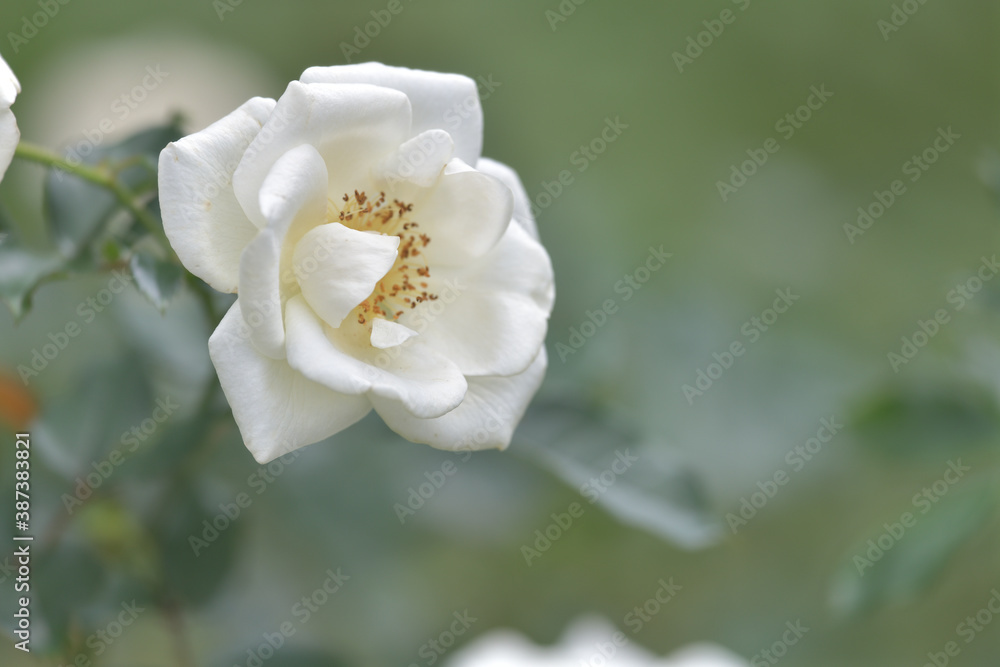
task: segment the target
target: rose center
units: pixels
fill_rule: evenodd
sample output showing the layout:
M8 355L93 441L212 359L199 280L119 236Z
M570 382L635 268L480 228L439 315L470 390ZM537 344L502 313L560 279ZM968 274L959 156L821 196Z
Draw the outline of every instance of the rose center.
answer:
M372 293L354 309L348 317L369 328L374 317L396 322L404 312L417 308L423 302L436 300L438 296L428 291L430 272L423 250L432 242L428 235L419 231L420 224L414 219L414 205L395 199L388 201L385 192L379 192L377 197L369 197L366 193L355 190L352 194L344 194L339 201L328 200L327 222L337 222L356 231L372 231L400 237L396 260L392 267L378 283Z

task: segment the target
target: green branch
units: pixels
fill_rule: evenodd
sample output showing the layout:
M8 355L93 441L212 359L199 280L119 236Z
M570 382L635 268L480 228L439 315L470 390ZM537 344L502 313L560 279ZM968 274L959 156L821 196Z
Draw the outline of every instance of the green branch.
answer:
M150 213L136 202L136 196L116 179L122 168L109 169L100 165L74 164L54 152L42 147L26 142L20 142L16 148L15 157L69 173L105 189L112 193L120 204L126 209L151 233L162 241L166 250L172 254L172 249L161 227Z

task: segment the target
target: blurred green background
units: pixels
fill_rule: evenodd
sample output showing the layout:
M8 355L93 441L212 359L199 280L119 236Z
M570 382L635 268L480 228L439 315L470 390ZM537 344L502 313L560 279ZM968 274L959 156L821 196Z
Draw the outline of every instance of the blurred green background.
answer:
M327 442L303 450L259 495L250 478L259 471L229 420L201 445L193 415L211 369L204 344L210 332L191 294L181 294L163 316L131 290L117 299L27 388L41 413L29 427L35 440L33 524L51 538L36 563L38 652L27 658L2 639L0 661L12 665L63 665L154 579L158 597L93 664L177 665L176 646L188 644L197 665L238 665L286 620L299 630L268 664L426 665L421 648L466 610L477 619L460 643L496 627L511 627L549 643L580 613L600 613L658 654L695 640L714 640L751 660L799 618L811 631L780 660L783 665L917 665L956 640L960 665L993 665L1000 650L1000 628L987 625L966 644L957 626L986 606L1000 578L997 526L1000 362L1000 281L990 283L959 312L948 294L1000 249L1000 7L972 0L926 3L885 39L878 22L892 20L893 2L563 2L566 21L551 22L561 3L402 0L402 10L354 57L499 81L485 102L485 154L515 167L534 201L567 169L574 178L537 218L556 269L558 299L549 330L549 378L509 452L457 457L405 442L372 417ZM0 42L24 89L14 107L24 138L55 148L73 147L157 63L171 74L114 132L115 141L181 111L197 130L253 95L275 97L308 66L346 63L343 47L389 3L74 0L65 5L26 43ZM0 363L11 387L21 387L16 369L110 279L100 274L45 285L20 324L0 309ZM68 515L60 498L167 395L181 406L83 507ZM43 244L41 169L16 162L0 187L0 199L28 243ZM643 463L617 480L615 502L588 503L571 472L589 436L589 462L598 473L628 446ZM244 491L253 502L198 559L191 558L186 536ZM861 577L851 560L909 510L919 522ZM583 516L528 567L521 549L575 501L585 506ZM887 357L942 307L951 318L913 360L893 372ZM394 506L448 461L459 471L401 526ZM865 233L850 242L844 228L898 178L907 189ZM691 406L682 391L736 340L747 349ZM723 202L717 184L774 136L781 148ZM627 301L614 287L661 245L673 258ZM734 536L726 519L780 470L788 480ZM959 459L972 469L923 515L912 499ZM670 577L684 588L635 634L625 619ZM351 578L305 624L292 610L339 568ZM961 137L914 183L903 164L932 145L940 127ZM825 417L845 427L799 470L785 456L815 435ZM573 355L558 351L607 298L620 307ZM789 139L775 124L806 102L814 85L833 94ZM756 340L743 326L771 306L779 288L801 297ZM680 72L675 58L726 9L732 21ZM577 151L599 137L609 117L628 126L583 172ZM38 3L10 0L0 7L2 32L20 33ZM703 550L691 547L707 511L721 539ZM5 444L0 492L11 497L13 454ZM4 624L12 594L4 580ZM596 423L558 428L566 418ZM673 504L680 518L658 522Z

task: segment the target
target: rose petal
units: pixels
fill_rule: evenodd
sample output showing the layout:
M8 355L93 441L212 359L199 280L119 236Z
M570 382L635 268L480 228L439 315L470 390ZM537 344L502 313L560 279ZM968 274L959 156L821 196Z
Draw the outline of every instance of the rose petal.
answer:
M425 188L432 186L441 175L442 171L451 159L454 149L453 139L443 130L429 130L405 142L382 162L374 171L373 176L380 181L384 181L390 189L404 181Z
M531 207L531 202L520 178L516 172L508 166L496 161L486 158L481 158L476 164L476 170L499 179L513 192L513 220L525 228L534 239L539 239L536 222Z
M466 397L457 408L438 418L420 419L413 416L398 402L379 397L371 397L377 412L391 429L409 440L449 451L469 451L495 448L504 449L510 444L515 429L542 382L547 365L546 351L543 346L534 361L522 373L509 377L469 377Z
M371 295L379 280L383 278L396 261L400 237L350 229L339 223L328 223L315 228L305 234L295 247L293 259L303 296L315 313L331 326L337 328L354 308Z
M242 254L240 268L239 298L243 315L251 330L252 341L260 352L275 359L285 358L284 341L283 304L289 295L282 294L280 276L283 248L289 241L289 230L293 227L309 227L321 223L325 218L327 202L327 170L321 157L313 146L303 145L288 152L277 161L263 183L259 196L261 209L268 224L247 247Z
M232 189L233 173L245 151L258 133L276 103L271 99L253 98L229 115L205 129L168 145L161 153L159 161L159 198L165 232L174 250L187 269L221 292L237 292L241 254L258 230L247 218Z
M21 91L21 86L16 76L4 59L0 56L0 108L8 108L12 106L17 96Z
M304 84L293 80L281 97L261 132L248 149L233 177L234 189L249 218L261 228L267 223L259 207L258 193L265 177L276 160L287 151L301 144L309 144L317 148L326 163L329 174L329 191L337 195L365 187L371 170L410 136L410 105L404 94L394 90L367 85Z
M472 79L458 74L432 72L389 66L373 62L354 65L309 68L300 76L303 83L367 83L402 91L410 100L413 111L411 137L433 128L445 130L454 138L456 155L469 164L476 164L482 151L483 128L483 115L477 85Z
M415 205L413 216L432 240L423 252L430 266L449 266L464 265L483 256L494 247L504 234L512 218L513 196L509 188L497 179L477 171L455 158L446 166L440 179Z
M16 122L16 118L10 109L0 109L0 180L2 180L13 158L17 146L20 140L20 132Z
M427 344L456 363L465 375L512 375L523 371L533 360L546 335L548 320L554 301L554 274L548 254L521 226L513 224L493 250L475 263L462 267L439 267L432 265L431 289L439 295L439 300L404 314L399 322L419 332Z
M373 348L366 337L351 338L336 331L325 329L322 322L300 295L290 299L286 307L288 363L305 376L336 391L353 395L366 394L370 397L381 396L399 402L408 412L424 418L441 416L461 404L467 388L466 380L456 366L444 356L438 355L413 341L396 355ZM367 333L366 329L357 326L356 331Z
M291 451L324 439L350 426L365 416L372 409L366 397L341 395L296 373L285 361L277 361L261 355L249 341L238 300L229 310L209 340L210 355L246 446L259 463L265 463Z
M370 339L372 346L381 349L386 349L397 346L418 335L418 333L402 325L395 322L391 322L382 318L375 318L372 323L372 330Z

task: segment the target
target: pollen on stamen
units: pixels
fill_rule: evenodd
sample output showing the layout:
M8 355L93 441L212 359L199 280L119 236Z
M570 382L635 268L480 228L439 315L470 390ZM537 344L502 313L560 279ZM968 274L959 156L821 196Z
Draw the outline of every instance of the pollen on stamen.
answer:
M338 202L329 200L327 222L338 222L358 231L374 231L399 238L396 261L383 280L376 285L373 295L360 304L356 310L358 324L370 327L374 317L397 321L405 310L410 310L427 301L437 300L438 296L427 291L431 274L421 250L430 244L432 238L424 233L416 233L420 223L411 218L415 205L396 199L388 200L385 192L380 191L377 196L370 196L361 189L343 195ZM424 280L415 285L412 280L413 272Z

